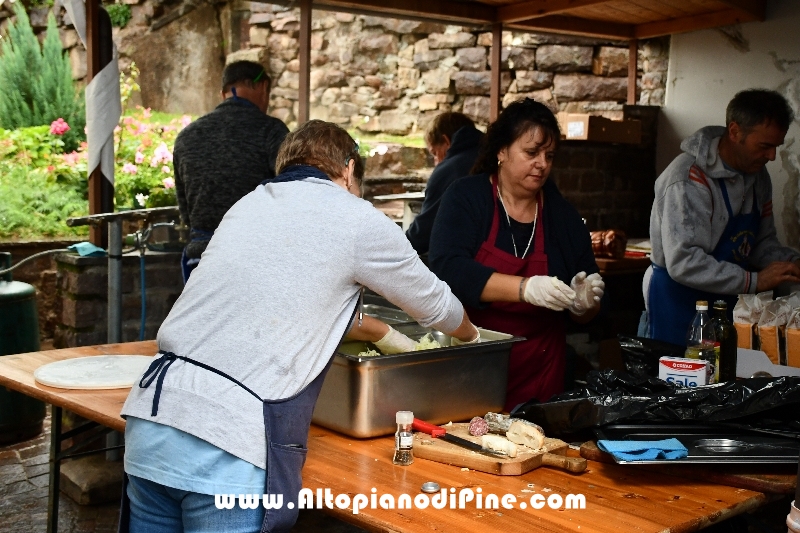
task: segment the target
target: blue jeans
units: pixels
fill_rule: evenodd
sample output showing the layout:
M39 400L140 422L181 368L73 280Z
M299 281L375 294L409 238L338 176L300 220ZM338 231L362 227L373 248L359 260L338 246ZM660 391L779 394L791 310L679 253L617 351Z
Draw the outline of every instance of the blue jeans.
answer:
M216 533L220 532L233 533L259 533L265 512L263 506L253 509L242 509L237 505L230 509L216 509L214 496L196 493L172 488L137 477L129 475L127 494L130 500L130 533Z

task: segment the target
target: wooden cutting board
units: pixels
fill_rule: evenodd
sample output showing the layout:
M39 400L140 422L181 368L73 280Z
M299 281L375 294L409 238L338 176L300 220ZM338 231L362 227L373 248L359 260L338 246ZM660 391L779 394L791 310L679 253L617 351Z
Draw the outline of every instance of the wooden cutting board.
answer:
M576 472L584 471L586 464L585 459L565 456L569 445L560 439L546 438L542 449L534 450L517 444L518 452L516 458L496 458L478 453L418 431L414 436L413 452L415 457L498 475L521 475L543 465L554 466ZM442 426L448 433L480 444L481 438L470 435L468 431L469 423L455 423Z

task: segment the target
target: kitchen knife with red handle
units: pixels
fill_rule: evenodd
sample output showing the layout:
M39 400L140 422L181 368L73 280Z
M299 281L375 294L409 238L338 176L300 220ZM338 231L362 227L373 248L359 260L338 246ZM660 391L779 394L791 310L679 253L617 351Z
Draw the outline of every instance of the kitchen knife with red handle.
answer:
M435 438L440 438L443 440L476 452L496 458L508 458L507 455L486 448L469 440L447 433L445 429L418 419L414 418L412 424L412 429L429 434Z

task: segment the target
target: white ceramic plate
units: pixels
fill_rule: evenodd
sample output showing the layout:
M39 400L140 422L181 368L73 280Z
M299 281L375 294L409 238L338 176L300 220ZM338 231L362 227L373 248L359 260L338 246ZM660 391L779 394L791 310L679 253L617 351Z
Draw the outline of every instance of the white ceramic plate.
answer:
M143 374L154 358L153 356L131 355L105 355L70 359L54 362L40 367L34 371L34 379L41 384L53 387L69 389L105 389L130 388Z

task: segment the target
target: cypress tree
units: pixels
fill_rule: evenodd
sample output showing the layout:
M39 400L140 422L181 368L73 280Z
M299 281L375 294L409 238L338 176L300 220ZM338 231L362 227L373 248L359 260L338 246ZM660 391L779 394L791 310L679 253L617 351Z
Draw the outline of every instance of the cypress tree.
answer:
M0 128L11 129L49 124L59 118L63 118L72 128L64 135L65 149L70 150L75 149L84 136L85 117L82 97L78 99L73 82L69 59L62 49L54 14L49 14L45 40L41 47L32 29L29 19L21 2L14 4L16 22L9 26L8 38L3 40L0 50L0 96Z

